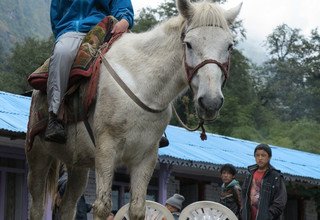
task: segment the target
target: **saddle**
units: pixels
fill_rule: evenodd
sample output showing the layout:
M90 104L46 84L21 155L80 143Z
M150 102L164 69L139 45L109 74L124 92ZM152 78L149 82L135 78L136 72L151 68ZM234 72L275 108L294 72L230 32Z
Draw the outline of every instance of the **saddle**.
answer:
M109 50L113 42L121 36L121 34L116 35L112 35L111 32L117 21L113 16L106 16L105 18L89 31L83 40L80 46L70 72L69 78L68 89L60 106L59 113L59 118L68 123L86 120L88 111L90 107L95 101L99 77L99 73L101 61L98 51L99 49L103 55ZM30 112L36 119L33 125L28 124L28 130L26 140L26 147L28 151L31 150L34 138L36 135L45 130L48 119L48 105L46 101L43 101L36 112ZM28 82L34 89L39 90L45 94L46 93L47 85L48 73L50 58L49 58L37 69L28 77ZM31 108L35 104L32 99Z
M111 31L114 25L117 21L113 16L107 16L87 33L82 42L80 46L74 62L71 69L69 77L69 88L83 78L90 78L95 72L94 70L97 52L100 46L105 43L109 42L112 36ZM48 73L50 58L48 58L45 62L28 77L28 83L35 89L46 93L47 85Z

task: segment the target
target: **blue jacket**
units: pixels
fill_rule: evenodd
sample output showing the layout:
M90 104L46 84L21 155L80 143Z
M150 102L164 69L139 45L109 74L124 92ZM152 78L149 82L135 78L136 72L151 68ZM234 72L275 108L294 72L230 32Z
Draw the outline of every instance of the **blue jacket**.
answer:
M52 30L54 35L56 39L63 34L67 32L81 32L85 33L91 30L91 28L101 21L104 17L110 15L114 16L117 20L126 19L129 24L129 28L133 27L134 15L133 8L130 0L52 0L51 5L50 14Z

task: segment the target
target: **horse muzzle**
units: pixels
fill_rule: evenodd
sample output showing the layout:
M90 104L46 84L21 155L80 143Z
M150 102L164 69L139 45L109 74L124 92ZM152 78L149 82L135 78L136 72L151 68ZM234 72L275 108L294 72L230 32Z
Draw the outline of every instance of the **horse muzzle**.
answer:
M202 96L197 98L196 107L197 113L199 118L205 120L212 120L216 119L219 114L219 111L222 107L224 100L223 96L219 96L212 98L210 98L206 96Z

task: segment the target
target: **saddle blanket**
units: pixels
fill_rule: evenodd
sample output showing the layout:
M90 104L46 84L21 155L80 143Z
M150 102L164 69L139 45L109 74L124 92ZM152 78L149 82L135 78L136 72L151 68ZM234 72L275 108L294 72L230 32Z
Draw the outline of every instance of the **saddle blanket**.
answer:
M98 50L101 45L109 41L112 38L111 31L114 25L117 21L114 17L110 16L106 16L105 18L89 31L83 40L71 69L69 77L69 87L71 86L83 78L89 78L94 72L94 62L96 59ZM50 58L48 58L44 63L44 64L34 71L28 78L29 84L35 89L46 93L48 73Z

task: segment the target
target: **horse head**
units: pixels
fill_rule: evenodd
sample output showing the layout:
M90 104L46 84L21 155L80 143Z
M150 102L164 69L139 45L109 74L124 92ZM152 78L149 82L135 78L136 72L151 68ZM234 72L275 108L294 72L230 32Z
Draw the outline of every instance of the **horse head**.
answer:
M191 88L194 94L195 104L199 119L212 120L217 117L224 101L224 97L222 92L222 88L226 81L229 71L229 64L231 52L234 43L233 36L229 28L240 11L242 4L229 10L225 10L221 8L216 4L207 2L192 3L188 0L177 0L177 7L180 14L185 20L181 36L182 41L184 45L184 63L188 81Z

